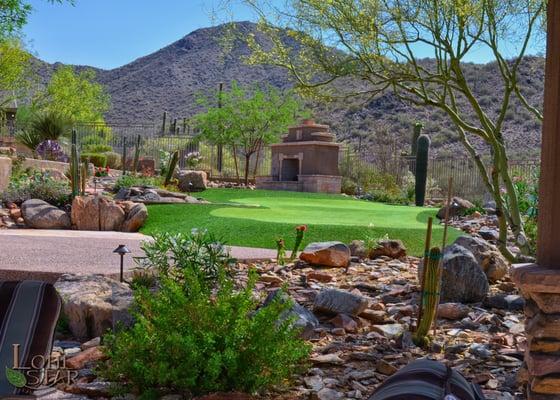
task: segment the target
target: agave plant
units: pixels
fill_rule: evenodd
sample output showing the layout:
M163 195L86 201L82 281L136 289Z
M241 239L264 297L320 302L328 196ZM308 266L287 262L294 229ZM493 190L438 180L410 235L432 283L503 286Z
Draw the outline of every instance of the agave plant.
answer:
M31 124L31 130L44 141L48 140L57 141L63 136L67 135L70 130L70 122L65 117L53 112L47 112L38 115L34 118Z
M15 135L17 142L29 148L35 155L35 150L39 145L42 141L42 138L33 131L27 130L20 130Z

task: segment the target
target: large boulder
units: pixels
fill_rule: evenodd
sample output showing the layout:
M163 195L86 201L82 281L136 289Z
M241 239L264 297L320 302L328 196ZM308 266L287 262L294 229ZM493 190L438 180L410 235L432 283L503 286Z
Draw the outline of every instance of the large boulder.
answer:
M290 298L290 296L280 289L277 289L270 293L265 300L262 307L268 306L273 300L277 299L281 302L292 301L292 307L280 315L281 322L291 317L293 320L293 325L301 330L301 336L304 338L309 338L312 334L314 329L319 326L319 322L313 313L306 308Z
M125 219L125 211L116 203L105 198L101 198L99 201L99 226L101 231L120 231L123 223Z
M77 230L100 231L100 205L99 196L76 196L72 203L71 216L72 224Z
M300 255L300 259L312 265L331 267L346 267L350 264L351 253L348 246L341 242L336 242L318 242L307 245Z
M204 191L207 187L208 183L207 178L207 173L203 171L185 170L180 170L176 175L178 182L178 186L181 191L187 192L191 192Z
M357 316L366 310L369 305L368 299L361 295L337 289L330 288L319 291L314 301L314 311L330 314L344 314Z
M108 329L112 329L119 321L126 325L131 323L132 319L128 311L133 301L132 291L127 285L101 275L81 275L65 274L60 277L55 286L62 299L63 305L63 315L67 319L69 328L74 337L82 339L98 337L104 334Z
M442 263L442 273L441 300L443 302L476 303L484 300L489 290L489 286L487 277L472 253L467 249L457 244L453 244L445 248ZM418 270L420 280L423 272L423 266L421 261Z
M454 197L451 202L449 208L449 218L452 218L463 215L468 209L474 208L474 204L467 200L458 197ZM441 220L445 219L446 212L447 208L447 204L439 210L437 214L437 218Z
M67 213L57 208L42 200L36 199L31 199L26 201L22 204L21 211L26 224L31 228L40 229L67 229L71 227L71 223L70 218Z
M136 232L142 227L146 220L148 216L148 212L147 208L144 204L138 203L133 206L130 210L122 226L122 231L127 232Z
M460 236L454 243L467 249L472 253L482 269L487 276L490 282L494 282L503 278L508 273L509 265L507 261L495 246L480 238L469 236Z
M376 247L369 252L369 258L374 259L381 256L385 256L394 259L399 259L406 256L406 248L403 243L399 240L385 239L378 241Z
M128 201L115 202L106 197L100 196L77 196L72 203L72 223L76 230L105 231L113 231L136 232L142 227L149 214L145 205Z

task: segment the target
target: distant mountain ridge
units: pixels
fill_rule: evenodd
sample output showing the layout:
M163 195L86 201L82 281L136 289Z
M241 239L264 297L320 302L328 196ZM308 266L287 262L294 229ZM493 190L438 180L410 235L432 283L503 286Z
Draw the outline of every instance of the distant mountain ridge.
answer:
M251 52L243 41L236 41L233 48L225 54L220 41L227 29L223 26L199 29L160 50L118 68L107 70L95 68L98 81L104 85L111 96L112 105L106 116L106 120L111 123L139 123L160 121L164 110L173 118L191 117L201 110L196 102L197 95L215 90L220 82L228 83L236 79L241 85L269 84L281 89L290 88L292 84L286 71L273 66L248 66L242 59ZM425 125L424 132L431 136L433 152L441 154L455 154L462 149L446 115L430 109L413 107L403 102L388 92L365 103L348 101L330 104L311 104L310 108L317 120L330 125L341 141L357 143L361 135L362 151L373 151L379 140L374 140L371 133L382 130L387 132L397 148L405 151L409 149L412 126L415 122L421 122ZM512 153L524 155L535 155L540 146L540 125L529 112L514 99L504 126L504 136ZM498 101L498 95L501 89L501 82L495 64L466 64L466 77L472 81L475 93L485 107L491 109ZM528 57L522 64L520 83L524 92L533 104L542 104L542 97L544 77L544 59L540 57ZM46 83L59 64L51 64L35 59L35 67L42 83ZM258 40L265 40L258 31L255 24L248 22L239 22L236 27L245 34L254 33ZM483 144L475 141L476 146L484 150ZM75 66L79 69L91 67Z

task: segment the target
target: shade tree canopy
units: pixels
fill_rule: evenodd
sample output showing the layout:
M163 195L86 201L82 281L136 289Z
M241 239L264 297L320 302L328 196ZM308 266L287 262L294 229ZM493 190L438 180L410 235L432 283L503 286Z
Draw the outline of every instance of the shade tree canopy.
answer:
M335 97L358 96L370 99L382 93L391 92L403 101L417 106L437 108L445 112L456 132L457 137L476 164L488 191L496 201L500 231L499 248L508 258L513 259L513 255L506 247L508 227L512 230L521 249L527 251L527 243L514 185L508 171L508 156L502 128L511 103L515 98L538 119L543 119L539 105L531 104L524 95L518 83L520 65L530 46L538 42L544 25L546 0L341 0L287 0L279 7L266 0L243 0L260 16L260 29L269 37L269 44L263 46L253 36L247 39L253 53L247 58L250 63L276 65L289 70L299 92L326 99ZM475 94L462 65L473 53L482 50L492 55L503 83L497 105L483 106ZM487 163L472 144L473 138L484 141L490 151L490 158ZM291 40L286 40L286 29ZM427 63L426 54L432 59Z
M202 98L201 103L207 110L196 116L195 120L202 137L215 144L230 146L235 159L237 174L239 178L239 170L237 166L237 152L245 158L244 181L248 184L250 163L252 156L260 153L266 145L280 141L281 136L297 119L305 114L302 104L291 92L281 92L272 87L258 88L260 87L245 88L232 81L231 87L224 91L218 91L209 98Z

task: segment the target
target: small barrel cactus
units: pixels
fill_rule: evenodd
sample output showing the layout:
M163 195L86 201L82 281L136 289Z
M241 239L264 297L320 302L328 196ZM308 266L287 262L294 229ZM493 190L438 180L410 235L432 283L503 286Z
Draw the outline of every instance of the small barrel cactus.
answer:
M424 206L426 190L428 166L430 140L427 135L422 135L418 138L417 147L415 177L415 202L416 206Z

